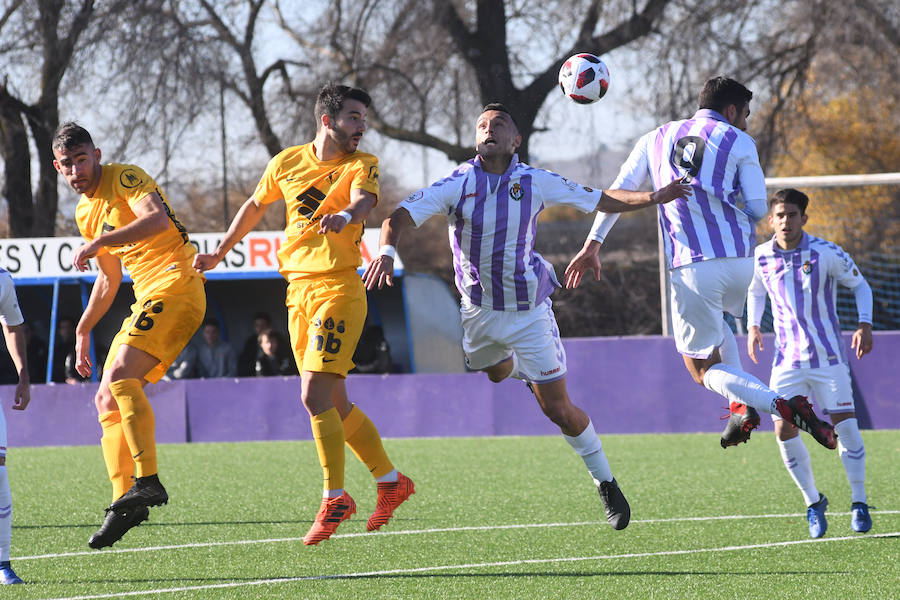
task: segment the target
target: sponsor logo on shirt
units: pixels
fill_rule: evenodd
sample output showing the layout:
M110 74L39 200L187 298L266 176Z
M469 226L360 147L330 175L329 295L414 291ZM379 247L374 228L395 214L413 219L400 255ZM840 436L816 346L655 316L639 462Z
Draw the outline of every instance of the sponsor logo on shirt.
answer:
M592 193L594 190L592 188L585 186L583 188L585 192Z
M571 181L564 177L561 177L561 180L566 187L571 191L575 191L577 189L578 185L577 183Z
M405 200L406 202L411 203L418 201L424 197L424 192L420 190L408 196Z
M524 189L519 182L515 182L510 186L509 191L509 195L513 200L518 201L524 196Z
M143 182L137 172L130 168L123 170L120 174L120 182L122 186L129 189L137 187L143 183Z

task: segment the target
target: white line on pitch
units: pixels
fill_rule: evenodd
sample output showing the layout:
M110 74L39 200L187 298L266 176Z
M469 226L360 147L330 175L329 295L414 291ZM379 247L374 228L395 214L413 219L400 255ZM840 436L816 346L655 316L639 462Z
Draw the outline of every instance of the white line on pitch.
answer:
M119 554L197 548L292 542L302 541L303 537L286 537L251 540L241 540L206 542L114 549L99 551L85 551L54 553L40 555L13 557L15 561L86 556L107 556L113 554ZM336 534L329 539L341 539L361 537L373 538L383 536L419 535L424 534L541 528L572 527L606 525L606 521L583 521L585 522L541 523L454 527L395 531ZM634 519L629 524L658 524L662 523L784 518L806 517L805 513L786 514L740 515L684 517L653 519ZM874 515L900 514L900 510L878 510ZM829 515L849 515L849 512L830 512Z
M461 569L478 569L498 567L554 563L564 563L680 555L770 548L806 544L848 541L862 541L880 538L900 536L900 531L895 532L830 538L807 539L734 546L609 555L598 555L583 557L566 557L445 565L338 574L331 574L284 578L263 579L252 581L201 585L115 593L58 598L53 600L88 600L132 596L254 586L318 580L341 579L348 579L446 571Z

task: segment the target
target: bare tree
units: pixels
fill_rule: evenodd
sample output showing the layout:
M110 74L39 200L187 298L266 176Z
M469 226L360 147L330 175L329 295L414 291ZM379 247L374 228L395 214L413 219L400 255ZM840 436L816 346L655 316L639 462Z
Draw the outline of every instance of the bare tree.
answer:
M13 2L0 19L0 33L4 40L2 51L11 60L10 65L40 64L37 86L39 93L29 100L29 86L14 79L14 74L23 74L26 80L35 74L24 73L22 68L5 72L0 80L0 144L5 172L3 193L9 203L10 227L12 236L53 236L58 200L55 171L49 149L52 135L59 122L59 102L63 78L79 48L80 42L95 14L93 0L83 0L67 3L62 0L37 0L33 2ZM37 188L32 193L29 136L37 149L38 179Z

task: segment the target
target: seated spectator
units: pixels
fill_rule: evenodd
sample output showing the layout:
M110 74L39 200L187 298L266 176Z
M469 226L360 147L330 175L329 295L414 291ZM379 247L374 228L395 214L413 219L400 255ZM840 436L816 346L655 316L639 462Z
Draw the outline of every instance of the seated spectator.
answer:
M298 374L293 355L288 346L277 332L270 329L260 333L258 337L259 351L256 358L254 370L255 376L285 376Z
M377 325L367 325L364 329L352 359L357 366L350 373L391 373L393 366L389 346L384 335L383 327Z
M89 379L80 375L75 368L77 360L75 347L76 341L75 331L76 325L76 320L69 316L63 316L57 322L57 338L55 343L52 374L52 382L78 383Z
M29 376L32 383L45 383L47 378L48 345L44 340L36 335L29 322L25 320L24 328Z
M169 380L188 379L197 377L197 360L198 352L193 343L188 343L169 368L166 373L165 378Z
M237 372L235 352L230 345L221 339L220 324L216 319L207 319L202 326L203 343L199 344L197 350L197 375L202 378L235 377Z
M271 318L269 314L264 312L259 312L254 315L253 320L253 334L247 338L238 359L238 376L254 376L257 358L260 351L259 340L259 335L263 332L272 328Z

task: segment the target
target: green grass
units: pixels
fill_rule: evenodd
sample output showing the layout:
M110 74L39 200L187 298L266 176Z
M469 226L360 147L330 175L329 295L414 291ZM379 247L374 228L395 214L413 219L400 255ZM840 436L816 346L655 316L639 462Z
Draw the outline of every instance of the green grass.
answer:
M151 521L130 532L110 550L91 552L85 542L101 521L110 497L99 447L12 448L8 460L14 502L13 565L28 585L3 587L2 598L118 597L129 592L149 592L140 598L478 598L612 598L621 599L684 598L896 598L900 592L900 544L897 537L875 536L900 531L898 488L900 431L866 431L869 500L882 510L873 512L874 527L870 535L853 534L849 524L849 489L838 456L808 442L819 487L831 500L826 541L809 543L803 499L783 467L772 434L755 434L749 444L721 451L716 434L601 436L615 474L632 505L632 524L618 533L605 524L599 499L581 463L560 437L386 440L387 449L399 468L414 479L418 491L380 534L365 534L365 521L374 506L375 487L368 472L348 453L347 487L358 503L359 512L320 547L304 547L301 541L319 505L321 474L310 442L165 445L159 451L161 475L171 497L170 505L151 510ZM319 577L286 583L278 578ZM748 518L711 519L737 514ZM805 543L774 546L792 540Z

